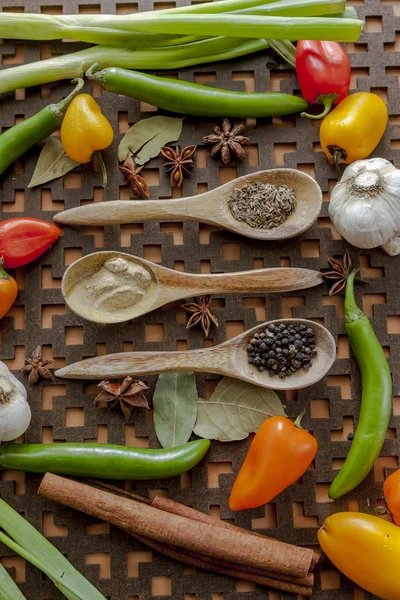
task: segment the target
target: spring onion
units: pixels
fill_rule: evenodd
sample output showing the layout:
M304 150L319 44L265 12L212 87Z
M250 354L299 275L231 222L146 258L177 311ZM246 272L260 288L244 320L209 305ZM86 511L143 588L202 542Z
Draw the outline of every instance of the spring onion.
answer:
M8 92L16 89L39 85L65 79L73 79L80 76L94 63L99 63L101 68L114 66L125 68L148 70L177 69L199 64L217 62L232 59L269 48L265 39L251 40L220 37L169 48L148 50L133 50L103 46L97 46L73 53L1 70L0 75L0 93Z
M194 39L186 35L197 36L200 28L207 26L207 34L257 38L266 36L278 39L286 39L286 25L289 33L294 28L292 39L299 39L305 37L307 30L302 27L312 27L309 36L322 34L326 21L309 21L304 17L317 17L341 13L345 7L345 0L279 0L276 2L242 9L232 14L183 14L169 13L160 15L148 12L125 15L33 15L26 13L0 13L0 37L11 39L46 40L65 38L92 43L134 48L153 47L191 42ZM334 27L335 23L329 20L328 35L333 35L338 39L340 34ZM275 17L271 21L257 16L266 17ZM172 34L176 34L183 37L178 38ZM346 26L350 30L350 22ZM354 27L353 32L359 31Z
M22 593L16 584L2 564L0 562L0 596L1 600L26 600Z
M281 0L273 4L262 5L255 7L247 8L236 11L232 14L244 14L268 16L311 17L324 16L329 14L336 15L342 13L345 7L345 0Z
M228 13L213 15L206 14L202 15L173 15L169 14L160 16L156 15L139 17L131 20L126 19L124 29L138 32L157 33L191 34L196 35L200 31L205 29L208 35L215 36L223 35L232 37L287 39L294 41L300 39L332 40L342 42L354 42L358 40L363 24L362 20L315 17L308 18L304 17L294 18L274 16L265 17L257 15L240 15Z
M0 532L0 541L38 568L52 580L68 600L106 600L104 596L70 564L68 560L44 537L18 513L5 502L0 499L0 526L6 533ZM19 600L18 596L14 596L12 600Z

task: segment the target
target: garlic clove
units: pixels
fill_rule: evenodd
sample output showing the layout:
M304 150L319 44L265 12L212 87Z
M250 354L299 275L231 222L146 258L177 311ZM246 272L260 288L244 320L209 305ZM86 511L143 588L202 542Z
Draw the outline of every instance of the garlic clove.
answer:
M31 410L27 400L27 392L23 384L12 374L4 363L0 361L0 442L4 442L13 440L21 436L29 426L31 419Z
M386 243L381 245L382 249L383 249L391 256L396 256L400 254L400 237L396 237Z
M31 420L31 410L29 404L20 398L8 404L0 405L0 441L5 442L14 440L21 436L29 427Z

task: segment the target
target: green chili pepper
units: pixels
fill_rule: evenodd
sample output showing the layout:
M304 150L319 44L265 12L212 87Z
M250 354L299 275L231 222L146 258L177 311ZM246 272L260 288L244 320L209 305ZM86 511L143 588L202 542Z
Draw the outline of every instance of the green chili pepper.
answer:
M76 88L64 99L57 104L52 104L46 107L39 112L7 130L0 137L0 175L17 159L28 151L31 147L47 138L59 128L63 119L69 104L82 88L84 84L83 79L74 79L72 83L76 83Z
M210 440L200 439L169 449L157 449L137 448L105 444L73 443L45 444L7 444L0 448L0 467L6 469L39 473L49 472L54 474L109 479L127 480L144 479L156 479L176 476L191 469L203 458L210 446Z
M96 72L97 63L86 72L87 77L103 86L106 90L150 103L162 109L181 114L209 117L233 117L242 118L279 116L304 111L308 105L304 99L288 94L275 92L265 93L247 93L229 91L177 80L165 78L119 68L107 68Z
M347 281L345 299L345 329L360 369L362 381L362 394L360 415L358 424L349 454L340 472L330 487L329 498L336 499L351 491L368 475L380 453L386 434L391 414L392 404L392 380L388 364L381 346L368 319L356 304L354 294L354 279L356 271L352 271Z

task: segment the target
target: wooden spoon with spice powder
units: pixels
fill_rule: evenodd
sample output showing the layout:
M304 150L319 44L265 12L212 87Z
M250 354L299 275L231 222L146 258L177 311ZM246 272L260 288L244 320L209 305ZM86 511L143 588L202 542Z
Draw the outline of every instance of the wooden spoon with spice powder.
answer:
M77 260L66 271L62 280L62 292L66 303L76 314L96 323L116 323L131 320L176 300L209 294L247 292L279 293L317 286L323 281L321 273L313 270L289 267L258 269L240 272L217 274L191 274L173 270L132 255L115 251L104 251L88 255Z
M245 175L215 189L196 196L175 200L123 201L110 201L105 203L82 206L58 213L54 218L57 223L75 226L80 225L100 226L159 220L193 220L221 227L249 238L265 240L281 240L299 235L308 229L315 221L320 213L322 202L322 192L316 181L308 175L293 169L273 169ZM250 225L248 220L238 220L230 208L239 190L255 184L270 184L278 189L283 187L291 189L295 198L295 205L287 208L283 220L276 218L280 210L280 202L276 203L273 212L269 215L268 209L264 209L264 214L275 226L260 227ZM254 214L250 216L259 217L260 207L259 202L255 202ZM288 192L286 188L283 201L287 202ZM254 224L259 223L260 219L256 217ZM267 206L271 203L268 199Z

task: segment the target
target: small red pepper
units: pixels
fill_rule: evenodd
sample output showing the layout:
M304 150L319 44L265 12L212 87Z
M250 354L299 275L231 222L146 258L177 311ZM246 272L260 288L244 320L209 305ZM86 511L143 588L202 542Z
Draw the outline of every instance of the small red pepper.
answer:
M8 219L0 222L0 255L4 260L4 267L9 268L16 268L27 264L35 260L47 250L58 238L60 234L60 229L51 223L37 219L25 217Z
M322 104L326 107L320 115L311 115L303 112L302 115L312 119L321 119L327 115L333 104L338 104L347 96L350 86L351 68L348 56L340 44L333 41L324 41L305 40L297 42L296 53L296 73L303 96L311 104Z

